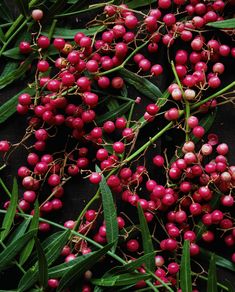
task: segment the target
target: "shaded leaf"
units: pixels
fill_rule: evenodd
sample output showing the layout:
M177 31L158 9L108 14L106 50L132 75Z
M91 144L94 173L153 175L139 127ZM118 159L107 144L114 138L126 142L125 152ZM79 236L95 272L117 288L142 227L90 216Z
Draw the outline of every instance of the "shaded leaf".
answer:
M144 253L145 254L154 253L154 248L153 244L152 239L144 213L142 208L138 203L138 215L140 223L141 234L142 238L142 242ZM146 260L146 266L150 271L154 271L155 267L155 260L154 256L150 257Z
M187 239L186 241L185 239L183 247L183 251L181 259L180 270L180 286L182 290L182 292L192 292L192 285L191 274L190 255L189 246L190 248L190 243Z
M231 18L233 19L230 19L219 21L207 23L207 26L214 27L212 28L228 29L234 29L235 27L235 18Z
M86 29L72 29L60 27L55 28L52 38L56 38L73 39L75 34L79 32L81 32L88 36L91 36L99 32L103 31L105 28L105 26L96 26ZM49 28L42 32L43 35L48 36L49 32Z
M25 245L34 235L34 231L31 231L27 233L19 238L8 245L5 250L0 253L0 259L1 257L0 266L0 271L1 271L8 267L7 266L15 257L19 252Z
M25 89L21 91L14 96L12 97L6 102L4 104L0 106L0 123L2 123L4 122L11 116L16 112L16 106L18 102L18 96L23 93L28 93L31 95L33 95L35 93L35 89L31 88L25 88Z
M16 213L18 198L18 186L16 178L14 178L13 182L13 186L11 195L10 204L5 215L2 224L2 229L3 227L4 231L2 231L0 235L0 239L3 241L8 234L10 230Z
M22 14L26 17L27 17L29 12L28 5L28 0L15 0L15 2L18 7L18 8Z
M18 79L23 76L28 69L33 59L32 55L25 60L23 64L21 64L18 68L1 78L0 79L0 89L4 88L5 87L17 79Z
M234 287L231 282L226 279L225 282L226 287L228 288L228 292L234 292Z
M41 287L46 289L48 285L48 266L46 257L42 247L38 238L35 238L35 245L37 250L38 258L39 276L39 282Z
M131 106L133 102L131 101L129 101L120 106L119 108L112 111L108 111L104 114L99 116L96 118L96 122L98 125L102 125L103 122L107 120L111 120L126 113Z
M28 227L31 220L29 219L24 219L23 222L20 223L14 231L15 232L12 232L7 241L7 245L8 244L14 241L15 240L16 240L23 235L24 235Z
M127 273L125 274L114 276L103 278L105 277L103 277L99 279L92 279L91 282L96 285L101 286L111 287L118 286L122 286L126 285L135 284L139 281L142 280L146 280L151 278L151 276L150 274L132 273Z
M7 75L18 67L18 63L16 62L7 62L6 65L5 65L3 70L0 76L0 79L4 77L6 75Z
M214 254L212 254L210 260L209 268L208 273L207 288L207 292L212 292L210 291L217 292L218 292L217 285L217 280L216 269L215 258Z
M82 261L94 253L92 251L91 253L84 255L79 256L75 259L71 261L60 264L50 268L48 271L48 276L51 278L59 278L61 277L67 272L75 265L77 265L77 263Z
M129 2L128 3L128 7L131 9L133 9L149 5L152 3L154 3L157 1L153 0L133 0Z
M144 255L138 258L137 259L127 263L122 266L117 266L111 269L107 272L106 271L105 276L110 275L114 275L118 273L121 274L119 273L131 272L138 268L142 265L147 263L149 259L150 259L154 258L155 252L153 252Z
M122 76L127 83L133 86L141 93L145 96L156 102L158 98L162 97L162 93L158 87L148 80L146 78L138 76L138 75L126 69L122 69L118 71L121 77Z
M117 216L117 212L115 207L113 198L112 193L106 182L106 181L103 175L102 174L102 179L99 185L100 187L101 194L104 214L104 218L106 229L106 234L107 240L109 243L114 242L112 249L112 251L115 251L117 245L118 237L118 229ZM101 172L100 168L96 165L96 171L100 173Z
M6 4L4 0L3 0L1 1L0 2L0 18L4 19L5 21L9 22L13 21L13 18L9 8Z
M214 254L214 257L216 265L229 270L235 272L235 264L233 263L229 260L223 257L216 254ZM200 256L204 258L202 259L210 258L212 256L212 252L209 251L205 249L200 247Z
M22 54L20 52L18 47L13 47L15 48L12 48L8 50L5 51L5 53L4 51L2 55L6 57L8 57L12 59L19 60L24 60L25 58L26 57Z
M64 291L65 288L67 288L74 283L75 280L79 279L79 278L86 270L90 269L93 265L97 263L98 260L110 250L114 244L115 243L110 243L106 245L106 246L95 252L91 255L80 262L79 262L74 266L66 273L64 275L61 279L57 291L60 292Z
M1 27L0 28L0 39L3 44L5 41L5 36L3 31Z
M22 266L27 260L31 254L34 246L35 240L33 239L31 239L27 244L23 250L20 255L20 257L19 261ZM31 223L29 229L29 230L33 230L38 230L39 216L39 210L38 201L36 201L34 207L34 215L32 219L31 218ZM37 231L35 232L35 236L36 234Z
M59 257L62 249L66 243L70 235L70 230L67 230L63 232L52 241L50 243L50 247L46 250L43 248L47 261L48 267ZM18 288L20 291L24 291L28 289L34 284L36 283L39 277L39 269L38 264L37 262L35 266L34 266L26 272L21 279L19 283ZM43 247L43 243L42 246Z

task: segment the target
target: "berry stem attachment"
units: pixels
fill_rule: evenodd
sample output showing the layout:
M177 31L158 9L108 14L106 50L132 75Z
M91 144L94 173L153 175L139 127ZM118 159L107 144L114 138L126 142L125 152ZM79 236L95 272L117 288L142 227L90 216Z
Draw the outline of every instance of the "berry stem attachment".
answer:
M186 137L186 141L189 141L189 126L187 122L188 119L190 115L190 105L188 101L185 97L184 91L183 89L177 73L175 67L174 63L175 62L171 61L171 65L173 73L175 77L177 83L180 89L184 100L185 106L185 129Z
M124 60L122 64L114 68L101 73L97 74L97 76L101 76L109 74L117 71L124 68L125 65L135 54L149 43L149 40L148 40L138 47Z

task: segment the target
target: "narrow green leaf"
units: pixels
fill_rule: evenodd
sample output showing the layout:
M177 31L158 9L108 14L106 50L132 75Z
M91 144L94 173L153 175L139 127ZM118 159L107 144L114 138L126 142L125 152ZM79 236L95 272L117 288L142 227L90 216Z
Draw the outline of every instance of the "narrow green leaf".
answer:
M7 266L15 257L25 245L34 235L34 231L30 231L16 240L9 244L0 254L0 260L1 258L0 265L0 271L1 271L8 267Z
M92 279L91 282L96 285L101 286L111 287L128 285L135 284L139 281L142 280L146 280L151 278L151 275L147 274L135 273L128 273L120 275L119 275L103 278L105 277L103 277L99 279Z
M23 222L20 223L14 231L15 232L11 232L11 235L10 235L6 245L14 241L15 240L16 240L23 235L24 235L28 227L31 220L29 219L24 219Z
M28 93L32 95L35 93L35 89L33 88L25 88L25 89L21 91L14 96L12 97L6 102L4 104L0 106L0 124L4 122L11 116L16 112L16 106L18 102L18 96L22 93Z
M48 266L46 257L42 247L39 240L35 236L35 245L37 250L38 258L39 277L39 282L41 287L45 289L47 288L48 284Z
M5 65L3 70L0 76L0 79L7 75L18 67L18 62L11 61L13 62L7 62L6 65Z
M210 291L217 292L218 292L217 285L217 278L216 271L215 256L213 253L211 256L209 267L208 273L207 288L207 292L212 292Z
M25 56L22 54L20 52L18 47L13 47L15 48L12 48L8 50L5 51L5 53L4 51L2 55L9 58L17 60L21 60L25 59Z
M93 254L93 252L91 253L77 257L77 258L71 261L60 264L50 268L48 271L48 276L51 278L60 278L74 266L88 257Z
M85 29L72 29L60 27L55 28L52 38L59 38L61 37L65 39L73 39L75 34L78 32L81 32L88 36L91 36L99 32L103 31L106 27L104 26L96 26ZM49 28L48 28L44 30L46 31L42 31L42 34L46 36L48 36L49 32Z
M158 87L148 80L146 78L139 76L136 74L126 69L122 69L118 71L120 72L119 73L124 79L127 83L133 86L141 93L145 96L156 102L162 95L162 93Z
M91 255L74 266L66 273L64 275L61 279L60 282L58 289L57 287L57 292L62 292L66 288L67 288L73 284L75 280L79 279L79 278L85 271L89 269L104 255L110 250L114 244L115 243L110 243L106 245L106 246L95 252Z
M104 219L106 227L106 235L108 243L115 242L112 248L112 251L115 251L117 245L118 237L118 231L117 214L111 190L109 188L103 175L102 174L102 179L99 185L102 197L102 201L104 213ZM96 165L96 171L100 173L101 172L100 168Z
M66 243L70 235L70 230L67 230L63 232L58 236L50 243L50 247L46 249L45 250L42 243L42 245L47 261L48 267L53 264L53 263L60 255L62 249ZM19 283L18 288L20 291L24 291L30 288L31 286L37 282L39 275L39 270L38 263L35 263L37 264L27 271L27 272L21 279Z
M15 70L11 72L7 75L3 76L5 77L0 78L0 89L1 89L12 83L14 81L18 79L23 76L28 69L33 59L33 56L31 55L26 59L22 65L21 65Z
M129 101L120 106L119 108L112 111L109 111L106 113L97 117L96 119L96 123L99 125L102 125L103 122L107 120L111 120L126 113L131 106L133 102L131 101Z
M107 103L107 107L109 111L114 111L118 109L119 109L120 106L118 102L116 102L118 101L114 99L110 99Z
M22 265L25 263L31 254L34 246L35 240L33 239L31 239L27 244L23 250L22 251L20 255L19 263ZM34 215L32 219L31 218L31 223L29 228L29 232L31 230L38 230L39 216L39 210L38 201L36 201L34 207ZM35 234L36 236L36 231Z
M185 239L183 247L183 251L181 259L180 270L180 286L182 290L182 292L192 292L191 270L190 259L190 253L189 249L190 247L190 243L187 239L186 241Z
M142 242L143 246L144 254L154 253L154 248L151 235L149 229L143 210L139 204L138 205L138 215L140 223L141 234L142 238ZM146 262L146 266L149 270L153 272L155 268L155 260L153 255L152 257L148 258Z
M154 258L155 252L153 252L144 255L137 259L127 263L125 265L121 266L117 266L113 268L106 272L104 276L113 275L128 272L132 272L137 268L141 267L141 265L146 265L147 262L153 258Z
M18 186L16 178L14 178L13 183L13 185L11 197L10 204L4 217L2 225L2 228L4 228L4 232L3 230L0 234L0 240L2 240L3 241L8 234L10 230L16 213L18 198Z
M129 2L128 3L128 7L131 9L135 9L141 7L147 6L151 4L157 2L154 0L133 0Z
M233 263L229 260L223 257L216 254L214 254L215 261L216 265L229 270L235 272L235 264ZM210 258L212 256L212 252L209 251L205 249L200 247L200 255L203 259L208 258Z
M2 43L4 43L6 39L5 38L4 32L3 31L1 27L0 28L0 39Z
M230 19L219 21L207 23L207 26L214 27L212 28L227 29L234 29L235 27L235 18L231 18L233 19Z

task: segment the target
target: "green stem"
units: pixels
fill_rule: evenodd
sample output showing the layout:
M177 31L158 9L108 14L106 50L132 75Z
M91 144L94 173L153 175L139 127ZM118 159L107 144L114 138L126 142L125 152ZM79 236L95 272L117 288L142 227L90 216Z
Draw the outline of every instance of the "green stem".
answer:
M0 51L0 57L2 54L5 50L8 45L12 40L18 33L27 23L27 18L14 33L10 36L9 37L2 47Z
M149 141L147 142L131 155L124 160L124 162L128 162L130 161L138 155L153 143L162 135L172 127L173 123L174 122L171 122L169 123L160 131L153 137L149 139Z
M147 41L145 42L134 50L123 62L122 64L114 68L104 72L102 72L98 74L97 75L97 76L101 76L112 73L124 68L125 65L135 54L149 43L149 41Z
M51 26L48 34L48 38L51 40L52 37L57 23L57 19L54 19Z
M235 81L234 81L228 85L215 93L204 99L198 102L191 106L191 109L195 109L195 108L199 107L209 101L219 96L224 93L230 89L235 86Z
M184 100L185 106L185 129L186 137L186 141L189 141L189 133L190 131L189 126L187 122L190 115L190 105L188 101L185 97L185 94L182 85L180 81L173 61L171 61L171 64L172 70L178 85L180 89Z

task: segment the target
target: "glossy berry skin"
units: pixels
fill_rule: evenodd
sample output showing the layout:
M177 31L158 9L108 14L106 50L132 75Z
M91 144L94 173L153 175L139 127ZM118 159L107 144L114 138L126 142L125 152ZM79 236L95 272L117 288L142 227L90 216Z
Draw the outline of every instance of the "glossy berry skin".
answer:
M50 43L50 41L48 37L44 36L40 36L37 40L37 43L40 48L44 49L49 47Z
M10 145L8 141L4 140L3 140L1 141L0 142L0 152L5 152L9 151L10 147Z
M133 239L131 240L129 240L126 245L127 246L127 250L131 252L137 252L137 251L139 248L139 242L137 240Z

